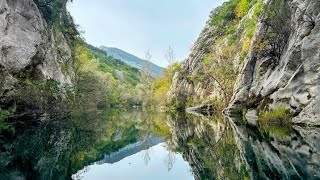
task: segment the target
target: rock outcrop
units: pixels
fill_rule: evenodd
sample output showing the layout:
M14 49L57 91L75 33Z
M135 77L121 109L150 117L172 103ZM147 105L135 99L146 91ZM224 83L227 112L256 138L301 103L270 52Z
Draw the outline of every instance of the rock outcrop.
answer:
M212 86L210 80L205 81L196 83L190 79L191 76L195 76L199 73L199 69L204 58L207 53L208 53L204 46L208 47L212 46L215 38L210 33L210 29L207 29L202 32L200 36L194 45L189 56L182 64L182 71L178 72L174 75L170 91L168 94L171 101L175 101L179 102L181 107L182 105L184 108L189 98L192 99L200 99L202 100L208 97L212 91Z
M320 125L320 34L320 2L311 0L306 1L296 0L289 1L290 13L289 24L292 26L291 33L284 49L281 53L277 63L273 65L270 61L270 55L262 56L258 53L252 53L248 56L243 69L239 76L235 92L234 98L231 104L231 109L239 109L248 108L243 105L256 107L262 100L267 100L268 104L271 109L281 106L291 110L295 117L292 122L299 123L304 123L312 125ZM262 32L266 25L261 22L257 36L262 36ZM253 103L247 103L250 98Z
M235 112L253 110L258 113L262 110L271 110L282 106L290 110L294 117L292 121L299 124L320 125L320 58L320 2L316 0L301 0L279 1L263 0L265 6L257 4L253 5L246 16L239 20L235 31L229 26L223 26L228 32L219 29L220 33L216 33L219 21L207 26L195 44L189 57L182 64L182 70L175 74L169 95L172 102L178 101L182 107L195 106L201 104L226 102L229 112ZM223 52L223 48L227 46L232 47L228 44L235 44L236 49L231 56L227 57L234 65L232 72L238 77L232 82L232 86L225 86L220 82L231 78L217 78L216 62L223 60L217 52ZM211 21L222 9L231 7L233 0L221 6L211 14ZM204 66L208 66L205 61L211 53L211 70L206 72ZM257 7L262 7L260 15L256 17ZM254 30L252 36L248 35L250 30ZM247 29L254 25L255 29ZM285 3L280 6L275 3ZM237 18L231 21L237 22ZM229 72L230 68L224 71ZM267 13L273 9L272 13ZM227 91L231 89L231 93Z
M21 96L27 98L27 96L33 97L37 95L36 89L30 88L29 95L26 89L40 82L46 82L50 80L55 82L61 86L72 86L74 77L72 51L72 41L77 33L72 20L66 9L67 0L55 0L51 1L45 0L2 0L0 3L0 108L5 109L20 109L16 106L24 106L23 111L27 108L26 102L22 102Z
M172 103L182 108L186 108L192 106L196 106L200 104L217 104L214 102L220 102L221 106L226 106L228 103L232 95L234 82L241 69L243 62L242 56L247 48L247 43L251 38L252 35L249 35L251 30L245 27L248 22L252 23L254 29L257 20L254 14L254 10L259 9L259 3L252 5L246 16L244 16L239 20L233 12L235 8L233 2L229 1L211 12L209 21L192 48L189 56L186 60L182 62L182 69L174 75L171 87L168 95ZM231 17L226 17L225 13L230 11ZM233 21L237 21L238 25L234 25ZM223 19L215 23L216 19Z

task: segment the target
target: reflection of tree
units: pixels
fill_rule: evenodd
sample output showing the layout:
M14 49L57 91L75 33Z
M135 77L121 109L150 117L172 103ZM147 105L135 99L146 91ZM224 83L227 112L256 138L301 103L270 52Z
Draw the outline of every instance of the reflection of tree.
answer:
M151 159L151 155L150 157L151 151L151 147L150 149L144 150L142 153L142 155L144 159L144 160L146 167Z
M149 139L147 136L143 143L143 146L145 150L141 152L141 156L143 157L146 167L151 159L151 154L153 153L153 149L154 148L150 147L150 143L148 139ZM149 147L151 148L148 148Z
M168 153L168 154L164 161L166 166L168 169L168 171L171 171L173 168L174 163L175 165L176 160L176 156L174 155L177 155L173 152L169 150Z
M195 179L213 179L214 176L218 179L237 179L241 179L248 176L238 168L243 165L241 159L239 159L239 153L234 138L231 126L223 116L217 116L212 119L208 117L196 117L183 114L173 114L168 120L172 135L172 140L173 146L169 149L174 149L182 153L184 159L189 162L195 177ZM170 168L171 163L168 158L168 167Z
M90 169L89 166L85 166L87 167L83 167L85 168L83 169L76 174L74 175L72 175L72 179L75 180L79 180L83 179L85 173L86 175L87 171L88 173Z

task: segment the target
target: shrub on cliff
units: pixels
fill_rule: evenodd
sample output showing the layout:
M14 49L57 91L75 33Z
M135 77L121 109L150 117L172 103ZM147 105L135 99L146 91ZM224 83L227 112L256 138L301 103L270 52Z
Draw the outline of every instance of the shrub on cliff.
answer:
M270 3L265 9L264 17L262 21L264 25L264 29L260 37L259 41L260 45L257 46L262 47L261 54L266 57L271 57L274 63L277 64L280 59L283 52L286 46L290 36L292 28L290 18L291 20L291 10L286 0L275 0Z
M288 109L287 109L283 107L279 107L275 109L268 112L261 113L259 116L259 120L258 120L261 125L287 125L291 123L291 115Z
M242 18L244 16L248 14L246 13L248 13L250 9L250 5L248 1L249 0L241 0L237 5L235 11L236 15L238 18Z

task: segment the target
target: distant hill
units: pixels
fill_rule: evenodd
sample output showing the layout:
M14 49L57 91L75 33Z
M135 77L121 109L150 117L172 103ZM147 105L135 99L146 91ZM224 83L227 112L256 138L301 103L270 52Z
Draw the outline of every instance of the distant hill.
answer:
M88 49L90 54L89 54L92 59L99 59L100 63L100 67L103 72L109 73L113 75L115 79L121 79L125 80L125 82L135 85L139 83L140 79L140 73L139 69L131 66L118 59L113 57L110 55L105 51L88 44L86 45Z
M108 54L109 55L116 59L118 59L132 66L141 70L146 63L151 67L151 71L154 76L158 76L162 75L163 71L163 68L152 63L142 59L138 57L126 52L122 50L117 48L101 46L100 49L101 49L107 52Z

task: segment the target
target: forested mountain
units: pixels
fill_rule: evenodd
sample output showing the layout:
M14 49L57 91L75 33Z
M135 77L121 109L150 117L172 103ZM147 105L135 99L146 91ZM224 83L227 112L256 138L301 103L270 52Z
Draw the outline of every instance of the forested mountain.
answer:
M155 76L159 76L163 74L163 68L159 67L159 66L133 55L122 50L117 48L101 46L100 49L102 49L108 53L108 55L109 55L126 63L132 66L141 70L146 67L150 68L151 69L151 73Z
M115 58L105 51L102 50L91 45L87 44L86 46L88 49L90 53L90 57L93 59L99 59L100 64L99 66L101 70L101 71L112 74L114 78L123 79L128 83L133 84L131 85L136 85L139 83L140 77L140 70L127 64L120 60Z

